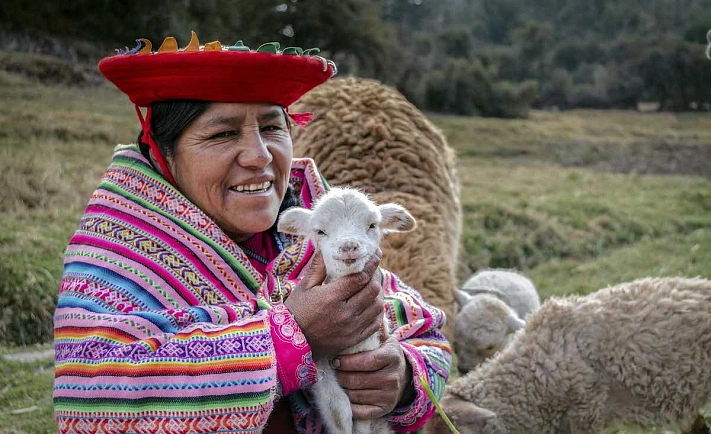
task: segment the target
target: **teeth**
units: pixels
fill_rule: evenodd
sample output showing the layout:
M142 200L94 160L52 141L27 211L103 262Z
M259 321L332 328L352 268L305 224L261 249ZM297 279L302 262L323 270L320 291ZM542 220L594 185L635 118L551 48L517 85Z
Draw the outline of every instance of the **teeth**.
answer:
M260 184L240 185L230 189L240 192L246 191L249 192L253 192L264 191L271 187L273 181L268 181Z

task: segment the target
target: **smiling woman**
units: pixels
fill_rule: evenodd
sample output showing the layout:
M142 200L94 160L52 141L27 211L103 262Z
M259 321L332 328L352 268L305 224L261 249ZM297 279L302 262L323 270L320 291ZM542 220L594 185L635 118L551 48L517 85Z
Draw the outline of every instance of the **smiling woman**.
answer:
M274 223L287 189L292 157L292 145L287 120L281 107L264 103L213 103L183 130L168 161L168 166L181 192L204 212L234 241L241 242L270 228Z
M335 74L334 63L292 47L281 52L274 44L252 51L240 43L227 48L214 41L201 47L195 36L182 51L169 37L155 54L145 39L134 49L100 61L100 71L134 102L142 126L137 145L120 145L66 250L64 270L55 317L55 414L60 433L99 432L125 433L270 432L323 432L325 428L312 404L311 388L318 378L313 358L333 357L339 380L347 389L355 419L385 418L394 430L415 430L422 426L434 411L421 384L408 379L425 377L436 393L441 394L450 368L450 349L440 332L445 316L389 273L377 273L380 255L370 256L364 270L326 283L324 261L304 238L278 232L275 225L280 212L293 205L308 207L329 188L311 159L293 159L289 119L302 123L309 115L288 113L288 107L306 92ZM354 355L337 355L383 327L384 316L393 337L374 350Z

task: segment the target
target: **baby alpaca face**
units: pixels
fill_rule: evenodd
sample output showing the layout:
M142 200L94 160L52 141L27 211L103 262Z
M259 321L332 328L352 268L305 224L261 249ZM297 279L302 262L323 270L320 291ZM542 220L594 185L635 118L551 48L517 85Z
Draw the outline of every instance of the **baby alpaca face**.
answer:
M469 297L455 318L455 336L458 370L463 374L472 370L503 348L509 341L513 333L524 325L512 309L496 297L490 296Z
M369 257L374 254L379 245L382 235L382 231L380 227L381 215L376 205L369 201L363 201L356 197L346 196L334 200L330 200L319 203L311 220L312 231L311 238L317 250L322 252L328 271L340 276L361 271Z
M316 250L322 253L329 277L337 277L361 271L369 258L375 253L384 233L414 230L416 224L414 218L401 206L394 204L375 205L366 195L356 190L339 188L333 188L330 192L321 198L311 210L292 208L282 213L277 229L282 232L302 235L311 240Z

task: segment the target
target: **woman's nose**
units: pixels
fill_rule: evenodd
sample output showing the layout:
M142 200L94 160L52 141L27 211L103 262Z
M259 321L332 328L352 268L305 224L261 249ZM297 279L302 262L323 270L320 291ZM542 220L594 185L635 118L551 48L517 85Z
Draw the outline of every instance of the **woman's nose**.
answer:
M243 167L260 169L265 167L271 162L273 158L261 136L258 131L251 131L244 136L243 148L237 158L238 164Z

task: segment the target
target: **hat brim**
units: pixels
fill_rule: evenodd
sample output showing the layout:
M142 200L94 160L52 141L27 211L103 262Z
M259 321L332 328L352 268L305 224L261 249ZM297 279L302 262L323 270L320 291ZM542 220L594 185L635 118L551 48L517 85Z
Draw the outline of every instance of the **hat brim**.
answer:
M133 103L139 106L146 106L159 101L182 99L222 102L268 102L287 107L308 91L329 79L333 73L332 67L318 57L235 51L201 51L139 55L118 55L105 58L99 62L99 68L103 75L125 93Z

